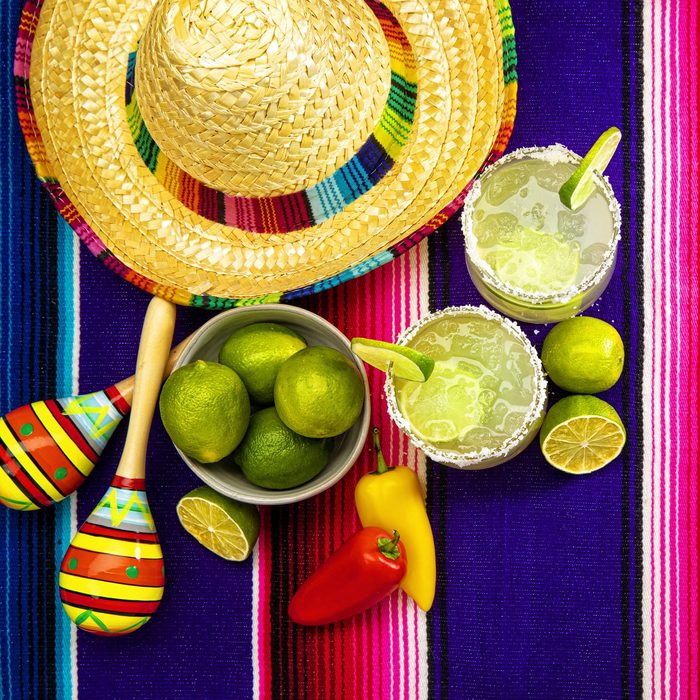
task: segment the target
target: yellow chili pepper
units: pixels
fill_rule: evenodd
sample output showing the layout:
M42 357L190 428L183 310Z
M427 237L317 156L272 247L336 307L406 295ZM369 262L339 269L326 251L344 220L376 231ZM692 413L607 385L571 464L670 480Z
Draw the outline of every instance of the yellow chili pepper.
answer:
M407 572L400 584L401 588L414 599L420 608L427 611L431 608L435 596L436 573L435 549L432 531L425 507L424 493L417 474L407 466L387 467L382 454L379 441L378 428L373 429L373 440L377 458L377 470L362 477L357 484L355 491L356 508L363 527L375 526L389 531L398 530L406 550Z

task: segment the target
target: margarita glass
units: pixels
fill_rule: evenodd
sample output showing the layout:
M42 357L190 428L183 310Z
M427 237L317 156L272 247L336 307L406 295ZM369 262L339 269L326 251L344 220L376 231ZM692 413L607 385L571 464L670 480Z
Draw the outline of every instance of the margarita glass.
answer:
M394 378L392 370L388 373L385 388L390 416L416 446L432 459L446 465L466 469L480 469L503 463L519 453L533 440L542 422L546 405L546 382L541 362L534 348L517 324L484 307L465 306L450 308L430 314L405 331L396 342L427 354L435 360L435 368L426 383Z
M603 293L612 275L620 233L620 209L608 180L594 171L592 193L578 210L570 210L559 200L559 189L572 175L581 161L581 157L558 144L547 148L526 148L515 151L487 168L476 182L465 203L462 218L468 270L475 285L483 297L496 308L511 317L528 322L545 323L563 320L579 313L589 306Z

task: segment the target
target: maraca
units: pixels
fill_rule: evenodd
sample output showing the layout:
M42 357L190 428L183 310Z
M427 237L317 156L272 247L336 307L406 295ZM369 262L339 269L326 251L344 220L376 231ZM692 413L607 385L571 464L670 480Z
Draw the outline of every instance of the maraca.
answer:
M134 383L133 375L102 391L81 395L35 402L13 410L0 419L0 503L12 509L27 511L54 504L73 493L90 474L113 432L130 409ZM171 351L165 374L170 372L189 339L189 337Z
M115 476L108 490L74 537L63 558L58 579L61 601L68 616L81 629L104 635L123 635L136 630L148 621L159 605L163 593L164 573L162 553L145 491L145 462L148 437L172 338L175 319L175 308L171 303L156 297L150 302L144 323L139 348L131 414L125 445Z

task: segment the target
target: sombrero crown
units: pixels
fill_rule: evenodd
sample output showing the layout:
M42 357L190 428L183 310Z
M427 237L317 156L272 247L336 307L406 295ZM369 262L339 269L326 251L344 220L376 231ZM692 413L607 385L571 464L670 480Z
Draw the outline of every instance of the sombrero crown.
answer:
M156 143L178 166L205 184L228 194L256 197L297 192L319 183L352 158L379 122L389 94L391 72L389 46L366 3L325 0L314 1L312 16L307 0L274 0L253 5L244 1L164 0L155 7L140 43L136 68L136 95L144 119ZM397 41L397 60L405 71L403 48ZM358 35L352 28L365 25L368 30ZM393 118L402 120L402 106L397 105L399 112ZM415 81L415 68L411 66L409 79Z
M29 83L35 113L31 116L41 138L32 150L39 174L50 183L61 205L74 207L73 226L101 257L130 280L184 303L214 303L213 298L279 298L337 283L389 260L428 233L458 207L464 188L492 149L502 123L504 91L503 54L497 8L485 0L467 5L459 0L411 0L384 5L374 0L151 0L116 3L105 0L45 0L36 29ZM501 145L509 130L501 129Z

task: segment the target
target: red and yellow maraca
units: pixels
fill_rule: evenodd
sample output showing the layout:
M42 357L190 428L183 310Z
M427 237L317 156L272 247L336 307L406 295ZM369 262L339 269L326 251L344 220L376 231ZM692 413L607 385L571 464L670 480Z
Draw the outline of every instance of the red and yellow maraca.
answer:
M0 503L14 510L29 511L55 504L74 492L90 474L105 447L118 425L130 409L134 388L134 377L132 376L102 391L58 399L34 402L13 410L0 419ZM171 351L165 372L169 373L187 343L188 338Z
M147 622L158 607L163 594L164 570L162 553L145 491L146 449L153 415L165 368L175 320L175 308L171 303L155 297L150 303L145 319L139 348L131 414L126 441L116 474L108 490L74 537L62 561L58 580L60 597L67 615L81 629L101 635L123 635L134 631Z
M130 395L119 384L105 390L85 395L36 402L17 408L0 419L0 503L14 510L35 510L58 502L76 490L90 474L110 437L130 408Z

